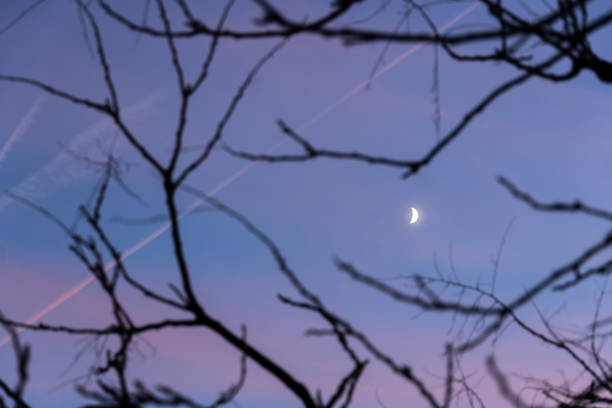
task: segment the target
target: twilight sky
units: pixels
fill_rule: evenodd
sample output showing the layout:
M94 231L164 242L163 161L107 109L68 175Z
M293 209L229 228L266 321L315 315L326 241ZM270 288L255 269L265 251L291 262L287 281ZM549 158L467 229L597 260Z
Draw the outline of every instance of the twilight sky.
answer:
M257 164L218 191L217 197L244 214L276 242L305 283L331 308L369 334L377 344L408 364L442 395L443 345L457 334L449 315L419 314L417 309L396 303L339 273L331 260L338 256L381 280L414 273L434 276L436 266L448 274L451 258L459 278L469 283L489 282L502 234L511 222L496 283L498 297L509 300L540 277L569 260L607 232L606 224L585 217L536 213L510 196L494 179L502 174L543 201L580 199L600 208L612 207L607 174L612 145L609 139L612 98L590 73L560 86L535 79L503 96L417 176L404 181L398 169L322 159L303 163ZM68 240L53 223L4 195L9 191L38 203L69 224L75 217L79 203L85 203L100 175L75 156L101 159L111 149L126 163L125 180L144 200L144 205L113 185L104 212L104 223L117 246L125 251L154 232L163 222L134 222L164 213L159 180L107 120L93 111L53 98L25 85L1 83L0 94L0 310L16 320L27 320L89 275L67 248ZM246 322L250 341L280 360L300 380L327 393L350 366L334 339L304 337L304 329L326 326L318 317L279 304L276 293L296 296L265 248L234 221L214 211L197 211L181 222L195 286L205 308L236 331ZM226 130L224 141L236 149L262 153L285 139L274 122L280 117L297 130L368 78L384 44L344 47L337 41L305 36L293 39L260 71ZM418 158L438 140L432 120L432 46L419 49L301 133L317 146L367 152L407 159ZM0 37L0 73L32 77L82 96L102 101L106 93L99 66L86 47L73 1L46 2ZM159 157L169 158L178 100L176 81L165 42L130 33L95 8L126 120L140 139ZM131 375L153 384L164 381L206 403L238 376L239 354L210 333L199 329L148 334L132 360ZM95 356L89 348L74 365L70 363L89 338L26 332L21 337L33 345L32 376L26 395L33 406L64 407L79 403L69 381L84 375ZM187 146L199 146L207 141L247 70L276 42L222 40L209 78L194 100L187 128ZM454 63L440 53L441 129L447 132L474 103L515 72L504 66ZM564 356L545 347L511 326L494 346L501 367L508 372L560 380L559 367L572 374L577 368ZM357 390L355 407L377 407L377 395L386 407L426 406L413 387L372 361ZM178 278L168 236L163 234L130 256L126 266L145 283L168 292L166 284ZM94 282L45 316L41 321L89 327L108 323L109 302ZM580 327L594 312L597 283L593 280L564 295L545 293L536 301L545 314L566 306L556 318L565 327ZM288 392L250 361L246 384L235 406L254 408L299 406ZM249 163L218 150L187 182L205 191L212 191ZM484 369L483 358L493 350L490 341L462 361L490 406L503 406ZM175 313L126 290L124 296L139 323ZM180 44L181 59L190 79L195 75L209 40L198 38ZM227 23L233 27L248 27L257 9L249 2L238 0ZM295 18L323 13L328 0L290 2ZM397 24L403 2L396 1L369 24L387 28ZM459 2L434 12L437 25L443 26L473 3ZM0 377L15 377L12 348L0 346ZM0 4L0 28L22 11L23 2L11 1ZM221 2L192 2L207 23L217 20ZM126 14L140 19L144 2L112 2ZM345 18L347 23L368 16L378 3L368 1ZM481 23L485 10L478 6L457 25ZM404 214L412 205L421 211L421 221L407 226ZM413 46L390 46L383 66ZM521 309L522 316L537 325L537 316L531 306ZM298 147L285 142L277 152L299 152ZM152 6L148 21L159 26L158 14ZM193 198L181 195L182 208L191 205ZM402 288L401 280L388 281Z

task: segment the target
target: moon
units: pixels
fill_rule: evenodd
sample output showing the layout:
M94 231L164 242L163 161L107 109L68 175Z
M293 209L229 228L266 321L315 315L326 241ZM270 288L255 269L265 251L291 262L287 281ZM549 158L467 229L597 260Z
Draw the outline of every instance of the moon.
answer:
M410 211L409 224L413 224L417 222L419 218L419 214L416 208L412 207L410 207Z

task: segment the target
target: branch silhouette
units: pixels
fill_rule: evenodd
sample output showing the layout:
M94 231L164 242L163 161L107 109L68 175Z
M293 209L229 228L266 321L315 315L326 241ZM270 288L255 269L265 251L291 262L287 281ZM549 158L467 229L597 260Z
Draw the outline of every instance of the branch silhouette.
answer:
M87 376L95 380L74 388L93 407L132 407L157 406L220 407L235 402L247 381L247 364L254 364L286 389L297 404L306 408L350 407L358 402L357 388L370 365L378 364L416 390L423 405L434 408L458 407L464 397L470 406L488 407L479 394L472 374L463 372L462 360L489 341L494 344L512 324L528 337L563 355L584 378L583 382L555 384L545 379L526 378L524 385L545 398L544 406L528 402L490 352L484 364L501 397L514 407L600 407L612 404L612 369L602 348L612 333L604 330L612 318L604 315L605 287L601 289L592 321L580 334L566 335L535 304L545 291L570 298L571 291L585 282L607 281L612 268L612 260L604 257L612 246L612 231L570 254L558 267L537 276L520 291L503 297L496 292L496 280L507 229L493 264L491 285L461 281L452 264L448 276L435 267L436 275L416 274L399 276L409 288L401 288L359 268L355 262L337 255L329 266L352 281L419 313L448 319L455 338L445 342L441 354L444 374L432 380L374 340L376 334L367 332L331 307L331 303L306 285L278 243L245 215L193 185L190 177L214 156L221 145L229 155L251 162L304 162L321 158L397 168L405 180L442 158L441 153L502 96L533 78L554 83L565 83L588 71L603 85L612 84L612 61L592 47L593 38L611 27L612 9L594 7L595 0L559 0L555 3L542 2L543 12L531 5L493 0L477 0L483 10L482 23L447 32L435 24L436 6L451 10L455 1L404 2L399 25L381 26L372 18L388 6L384 2L365 18L353 18L369 0L338 0L314 17L295 19L285 3L253 0L255 26L235 28L229 14L244 3L227 0L212 24L194 2L156 0L158 20L148 24L149 0L142 21L135 21L105 0L75 0L83 34L99 68L105 95L90 99L27 76L0 74L1 82L32 87L110 119L119 135L154 172L164 213L140 214L135 219L119 215L109 221L137 223L167 222L174 265L167 271L167 286L159 289L144 283L125 261L126 254L107 222L108 202L115 186L143 205L148 203L121 176L122 161L110 152L103 161L72 155L97 171L100 178L90 199L76 209L77 221L70 225L43 205L9 192L9 196L54 223L65 235L70 251L87 271L108 303L112 322L99 328L18 320L0 314L0 323L10 336L16 361L17 383L13 386L0 378L0 406L28 407L26 388L29 379L30 347L19 339L24 330L65 334L87 339L85 349L92 349L96 357ZM335 150L316 146L280 118L277 122L280 132L300 149L294 154L259 154L227 146L225 133L255 78L291 39L305 35L338 41L349 47L416 43L429 44L458 63L502 64L513 69L513 75L485 94L419 158L387 157L353 149ZM204 206L228 217L268 252L281 275L296 293L276 295L282 305L313 314L322 322L321 327L304 329L305 337L330 338L349 366L330 383L326 395L290 370L276 353L267 351L247 334L246 322L236 329L213 314L194 282L193 262L188 255L181 194L193 196ZM149 333L197 328L214 334L234 351L239 361L238 376L210 402L201 402L169 384L150 384L129 374L133 355ZM120 65L106 44L102 20L117 24L127 33L163 42L165 63L170 68L178 96L175 123L160 154L136 129L127 125L121 108ZM188 148L195 95L199 95L216 67L221 42L225 39L247 41L276 41L250 68L229 97L212 129L196 129L201 144ZM541 202L501 175L497 181L511 196L538 212L577 213L612 222L612 211L587 205L582 200ZM144 323L136 320L120 285L133 289L149 304L162 305L169 310ZM437 53L434 62L434 125L439 132L440 116ZM182 44L206 40L192 67L187 61ZM44 1L38 0L0 30L2 36ZM407 16L420 18L426 29L416 32L404 23ZM521 314L531 305L540 321L534 322ZM479 46L477 54L465 50Z

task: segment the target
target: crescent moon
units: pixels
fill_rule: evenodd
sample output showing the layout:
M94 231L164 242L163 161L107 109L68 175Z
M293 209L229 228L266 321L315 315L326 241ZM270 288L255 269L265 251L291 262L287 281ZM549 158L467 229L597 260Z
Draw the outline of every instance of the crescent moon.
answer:
M419 218L419 214L416 208L412 207L409 209L411 210L411 214L409 224L413 224L417 222Z

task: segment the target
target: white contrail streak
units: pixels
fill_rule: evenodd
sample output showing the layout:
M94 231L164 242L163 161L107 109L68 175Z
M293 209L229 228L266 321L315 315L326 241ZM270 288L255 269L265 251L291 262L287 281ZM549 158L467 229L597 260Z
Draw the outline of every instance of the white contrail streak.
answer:
M36 99L23 118L0 149L0 167L1 167L7 156L12 150L15 144L21 140L32 123L41 106L44 99L44 94L40 94Z
M393 68L405 59L423 47L427 43L423 41L416 44L412 47L379 70L370 78L357 85L335 102L306 122L302 124L299 130L303 130L311 126L326 116L359 92L367 88L369 84ZM439 33L443 33L474 10L480 3L475 2L439 29Z
M71 183L88 174L83 171L80 165L73 160L67 161L73 158L68 152L86 155L84 151L91 150L91 143L96 140L102 140L115 129L111 119L105 118L98 120L70 139L64 150L36 171L9 189L9 193L32 200L42 199L52 189ZM126 120L142 120L155 104L159 102L161 95L157 89L146 95L135 103L124 109ZM0 193L0 211L15 201L9 195ZM110 140L110 136L105 138Z
M334 103L330 105L312 118L301 125L296 129L303 131L316 123L340 106L360 91L364 89L373 81L394 67L406 58L424 46L425 42L418 43L386 65L371 78L357 85ZM91 283L94 279L93 275L82 281L63 294L39 312L28 319L25 323L29 325L33 324L76 294L82 289ZM167 222L141 241L137 243L122 254L122 261L137 252L170 228L170 222ZM254 166L257 162L250 162L241 168L206 194L209 196L213 196L228 186ZM474 3L446 24L440 28L439 32L444 32L475 9L479 3ZM206 200L204 199L197 199L176 217L180 219L192 212ZM0 341L0 348L12 339L10 335L5 335ZM283 140L269 149L268 152L274 151L288 140ZM113 261L104 266L106 272L117 264ZM17 333L21 332L24 328L18 328Z

